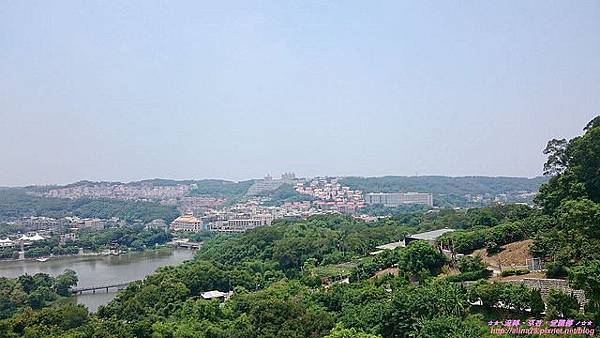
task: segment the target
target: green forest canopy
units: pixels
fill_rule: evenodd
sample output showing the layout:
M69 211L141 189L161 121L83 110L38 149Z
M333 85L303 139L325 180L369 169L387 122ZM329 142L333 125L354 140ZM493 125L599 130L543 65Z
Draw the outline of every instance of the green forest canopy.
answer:
M85 218L107 218L116 217L131 222L136 221L147 222L159 218L169 222L179 215L176 207L163 205L155 202L129 201L110 199L92 199L88 198L76 199L68 199L41 197L32 195L22 188L0 189L0 220L28 216L43 216L57 218L74 215Z

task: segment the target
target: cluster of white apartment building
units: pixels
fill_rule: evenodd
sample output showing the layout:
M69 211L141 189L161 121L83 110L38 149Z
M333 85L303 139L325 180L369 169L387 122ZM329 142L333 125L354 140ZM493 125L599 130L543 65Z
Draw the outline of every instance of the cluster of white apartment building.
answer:
M340 185L336 178L316 178L304 183L297 183L295 188L298 193L312 196L318 199L313 203L320 211L330 211L353 214L360 208L364 207L364 202L362 192L358 190L353 190L348 187Z
M418 204L433 206L433 199L431 193L409 192L395 192L391 193L371 193L365 194L364 200L366 204L380 204L386 207L398 207L403 205Z
M247 189L246 195L252 196L257 195L264 192L274 191L280 187L284 184L293 184L297 181L294 173L283 173L280 179L276 179L269 175L266 176L262 179L257 181Z

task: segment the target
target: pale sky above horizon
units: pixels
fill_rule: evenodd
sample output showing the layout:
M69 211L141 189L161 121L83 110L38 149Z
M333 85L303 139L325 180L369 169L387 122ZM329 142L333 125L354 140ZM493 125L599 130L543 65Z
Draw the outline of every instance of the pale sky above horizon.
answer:
M157 177L179 179L225 178L239 180L292 171L301 176L334 175L445 175L540 176L545 159L542 150L550 138L570 138L580 134L586 123L600 113L600 1L163 1L3 1L0 10L0 186L68 183L84 179L126 181Z

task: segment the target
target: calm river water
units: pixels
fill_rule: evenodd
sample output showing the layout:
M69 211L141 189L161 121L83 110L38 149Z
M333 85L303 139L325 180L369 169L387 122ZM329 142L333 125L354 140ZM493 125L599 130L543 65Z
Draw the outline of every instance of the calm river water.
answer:
M60 274L66 269L71 269L77 272L79 280L78 286L85 286L107 284L143 279L147 275L153 273L159 266L174 265L193 258L194 251L185 249L162 249L151 251L125 254L117 256L85 256L51 259L45 262L31 261L22 261L0 262L0 276L14 278L26 273L31 274L42 272L54 276ZM108 292L99 290L95 293L87 292L73 298L77 303L87 306L90 311L96 311L99 306L107 303L116 296L116 291L112 290Z

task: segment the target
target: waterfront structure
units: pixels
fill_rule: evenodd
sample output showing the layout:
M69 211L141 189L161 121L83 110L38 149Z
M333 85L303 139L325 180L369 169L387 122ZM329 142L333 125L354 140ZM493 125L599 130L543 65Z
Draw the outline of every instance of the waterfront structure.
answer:
M366 193L364 199L366 204L380 204L386 207L398 207L403 205L418 204L427 205L431 207L433 206L433 201L431 193L408 192L395 192L393 193Z
M4 248L7 247L12 247L16 245L16 243L8 238L4 239L0 239L0 247Z
M46 239L45 238L36 233L34 234L29 233L27 234L23 234L18 240L22 243L30 243L42 240Z
M187 213L175 219L171 224L171 230L175 231L200 232L204 230L203 223L200 219L194 217L192 213Z

